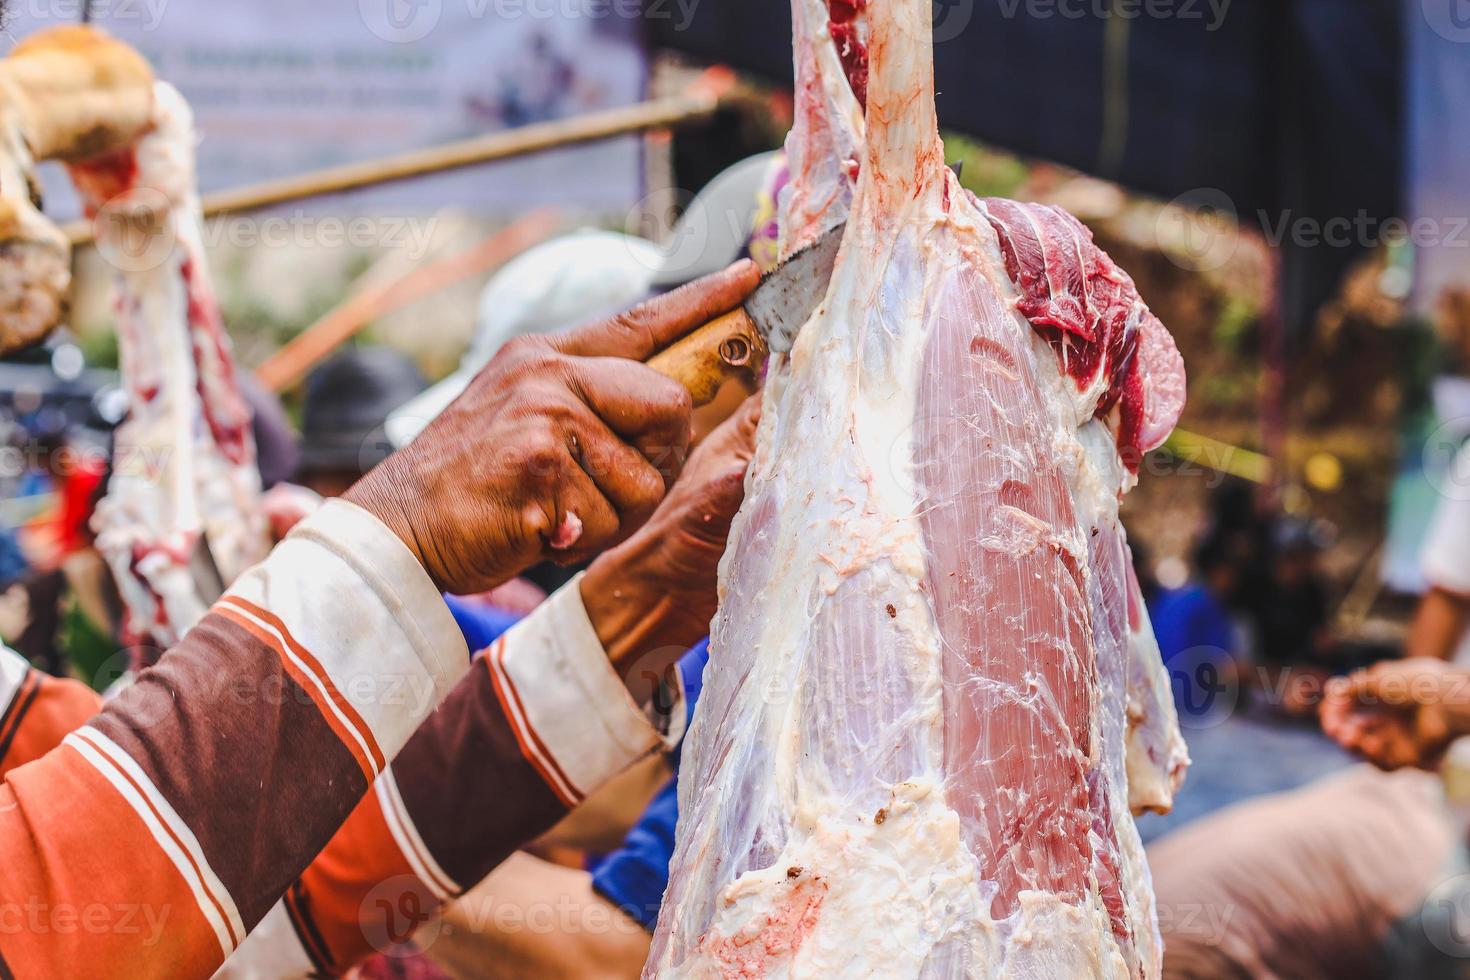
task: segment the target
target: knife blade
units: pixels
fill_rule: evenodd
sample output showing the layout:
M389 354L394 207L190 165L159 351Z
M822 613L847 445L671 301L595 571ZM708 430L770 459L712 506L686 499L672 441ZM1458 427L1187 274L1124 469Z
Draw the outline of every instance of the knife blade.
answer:
M767 274L741 307L700 327L648 361L649 366L686 386L696 406L707 404L730 377L756 375L769 353L789 353L802 326L809 320L826 295L845 228L845 222L825 231L816 241L796 253Z

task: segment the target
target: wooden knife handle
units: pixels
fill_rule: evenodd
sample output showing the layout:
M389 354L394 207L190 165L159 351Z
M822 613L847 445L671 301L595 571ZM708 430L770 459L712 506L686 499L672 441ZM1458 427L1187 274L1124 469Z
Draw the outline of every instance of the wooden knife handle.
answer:
M714 399L724 382L733 377L744 375L753 378L764 363L769 353L764 336L743 308L738 308L697 329L648 361L648 366L662 374L683 384L690 391L695 407L707 404Z

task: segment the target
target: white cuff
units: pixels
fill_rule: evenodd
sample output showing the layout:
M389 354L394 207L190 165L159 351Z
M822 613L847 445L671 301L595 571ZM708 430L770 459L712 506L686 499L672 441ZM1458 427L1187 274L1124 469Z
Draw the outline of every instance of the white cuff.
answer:
M485 653L497 689L522 748L559 798L569 807L577 804L601 785L637 761L663 748L664 740L613 669L591 623L581 599L580 576L552 596Z
M391 759L469 667L467 646L442 597L408 548L372 514L344 500L333 500L298 525L262 564L241 576L216 608L274 644L306 681L308 692L367 749L379 770L378 759Z
M19 692L31 669L29 662L7 646L0 644L0 718L2 718Z

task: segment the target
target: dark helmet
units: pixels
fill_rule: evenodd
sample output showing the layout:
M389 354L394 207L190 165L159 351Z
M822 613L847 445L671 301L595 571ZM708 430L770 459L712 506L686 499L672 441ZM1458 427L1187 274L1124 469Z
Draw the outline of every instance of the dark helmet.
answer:
M397 351L382 347L365 347L343 352L313 371L307 379L302 426L302 471L351 470L366 472L393 452L383 426L391 411L424 391L428 383L413 361Z

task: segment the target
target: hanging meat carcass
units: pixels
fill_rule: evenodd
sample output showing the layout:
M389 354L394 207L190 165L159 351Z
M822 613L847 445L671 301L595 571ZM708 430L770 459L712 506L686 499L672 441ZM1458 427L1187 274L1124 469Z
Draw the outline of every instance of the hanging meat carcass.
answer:
M788 143L795 189L784 198L788 250L845 217L850 218L828 295L786 359L773 362L756 458L724 567L711 664L681 775L679 836L648 977L994 977L1157 976L1161 954L1146 864L1129 808L1167 808L1187 762L1116 512L1142 452L1161 442L1183 406L1183 369L1176 348L1124 276L1075 220L1055 209L970 198L945 166L934 113L929 7L925 0L796 2L797 124ZM866 98L866 134L850 123L862 92Z
M93 27L67 26L42 31L19 42L0 63L0 355L41 340L61 320L70 283L70 245L65 235L41 213L36 163L49 160L79 160L105 153L134 141L149 123L153 75L147 63L137 52Z
M129 414L115 435L114 474L94 520L98 546L113 572L128 609L128 627L134 639L167 648L204 614L214 592L265 556L269 543L248 407L238 390L231 347L211 285L203 249L202 214L195 186L195 137L190 109L174 87L156 84L150 126L141 139L126 148L68 167L96 228L99 248L115 272L114 302Z

